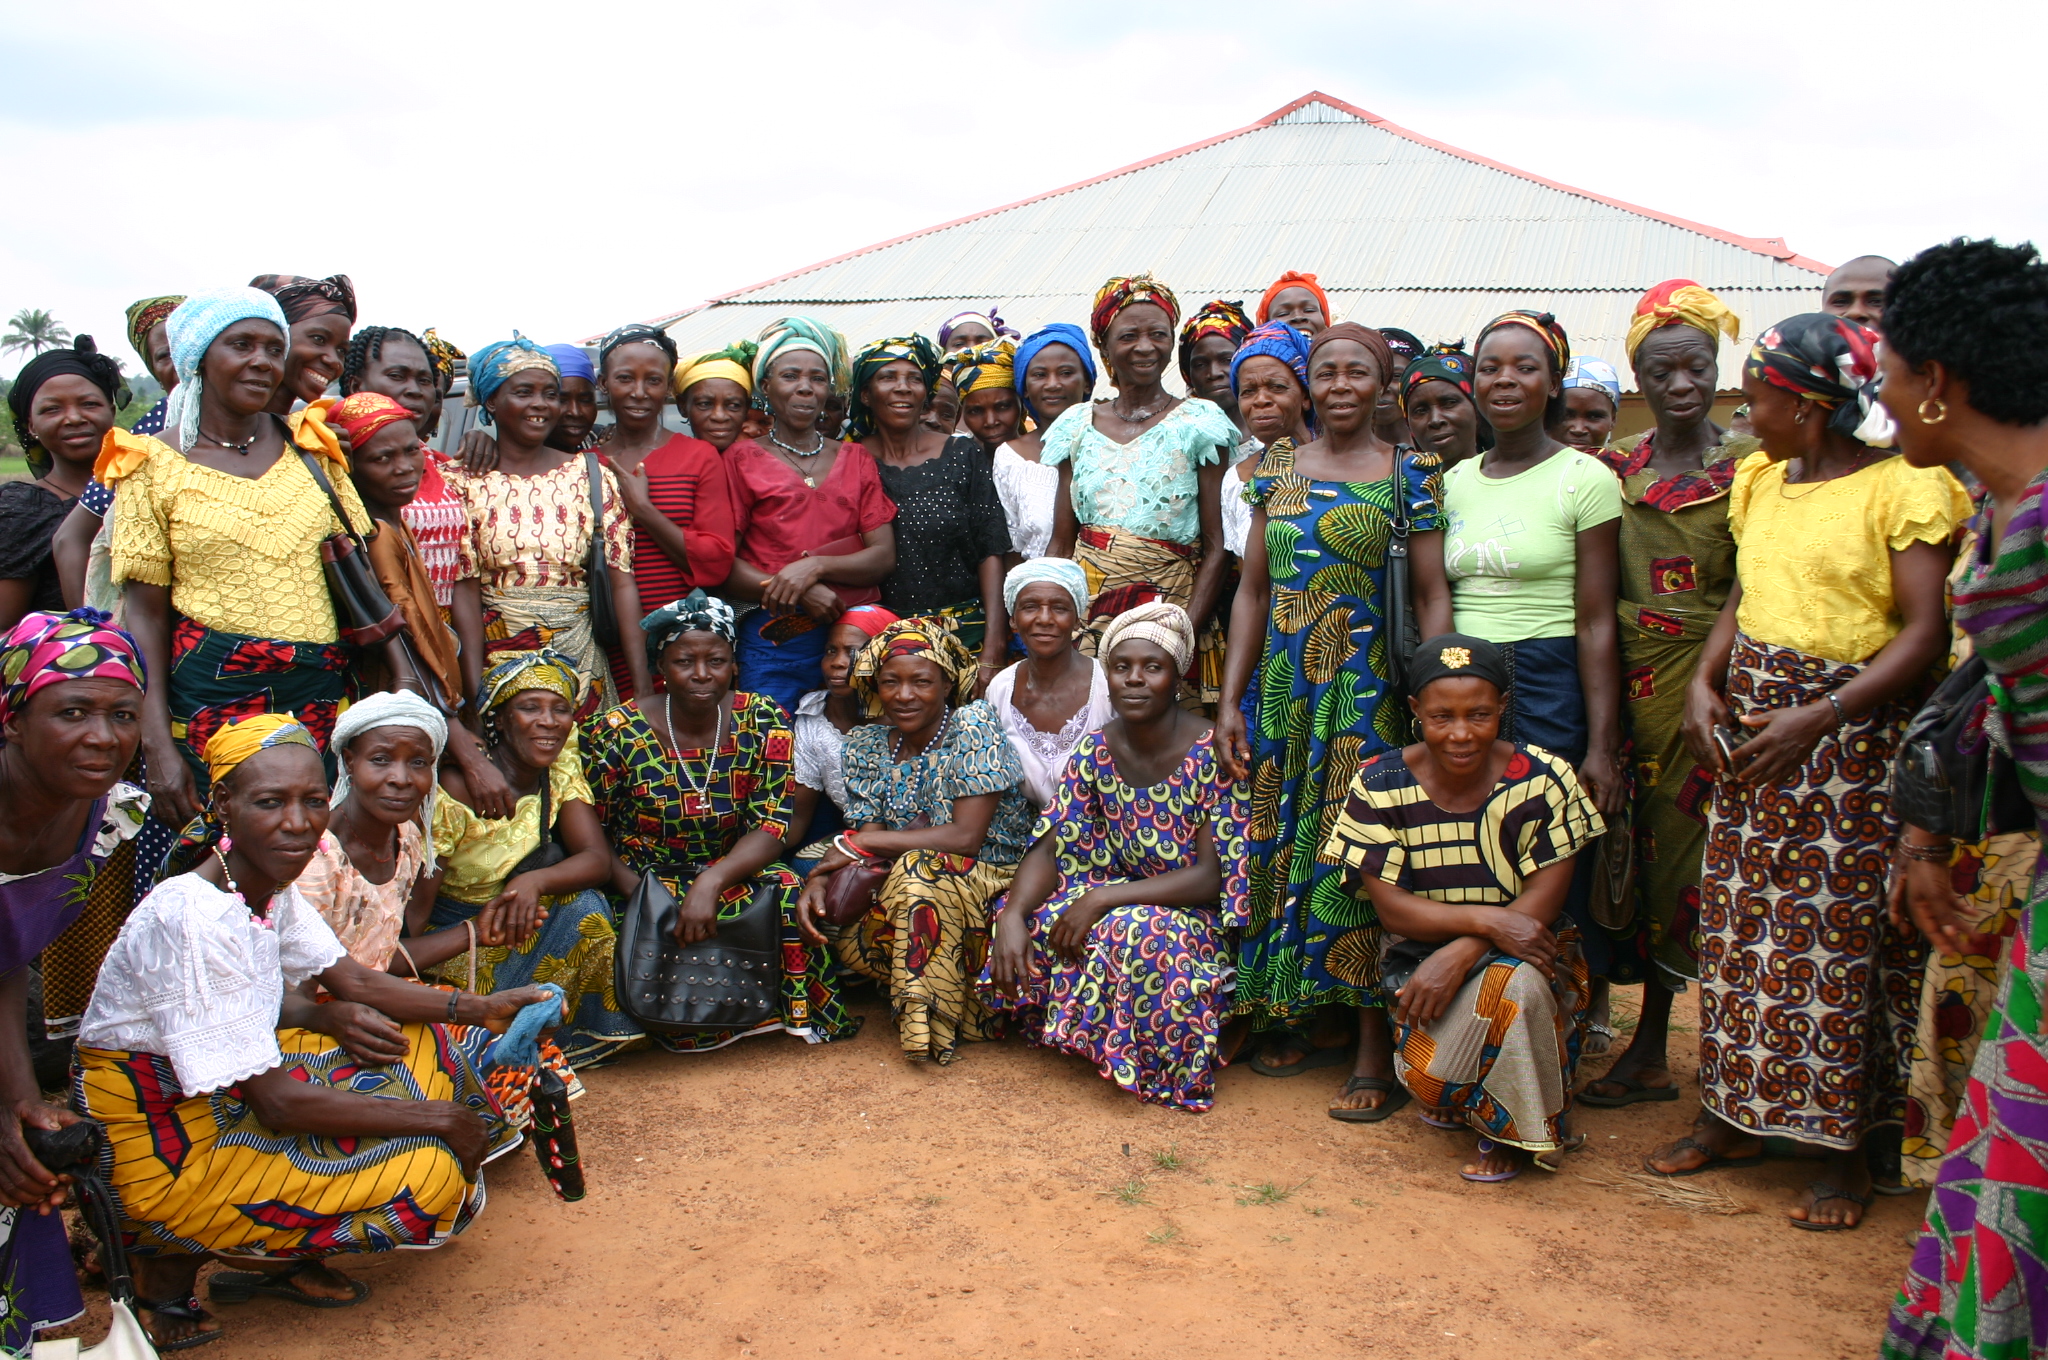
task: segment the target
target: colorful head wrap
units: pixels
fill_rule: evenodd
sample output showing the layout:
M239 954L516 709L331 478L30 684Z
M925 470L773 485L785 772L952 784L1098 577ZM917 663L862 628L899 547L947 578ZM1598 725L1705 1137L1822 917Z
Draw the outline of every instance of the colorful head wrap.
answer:
M1232 358L1230 366L1230 386L1234 395L1239 389L1239 371L1243 363L1253 357L1268 357L1280 360L1294 373L1306 396L1308 387L1307 364L1310 347L1309 339L1287 322L1267 322L1251 332Z
M1126 640L1146 641L1159 647L1172 657L1179 672L1186 672L1193 658L1195 646L1195 633L1191 620L1183 608L1168 601L1154 601L1134 608L1116 616L1104 630L1097 655L1106 663L1117 645Z
M321 279L282 274L261 274L250 280L249 286L273 295L288 321L293 324L318 316L333 313L344 315L352 325L357 319L357 303L351 280L347 275L339 274Z
M698 381L713 378L724 378L736 383L750 395L754 387L752 365L759 348L753 340L741 340L721 350L700 355L687 361L678 361L673 378L673 391L679 397Z
M952 620L940 617L901 618L876 635L856 660L850 680L855 690L866 702L870 714L881 715L877 684L878 672L889 659L906 656L923 656L936 664L952 683L951 703L957 707L972 701L978 663L954 633Z
M493 712L520 692L536 689L557 693L574 705L579 702L586 682L572 659L551 648L544 647L538 650L507 653L483 675L479 688L483 712Z
M1039 557L1029 559L1010 569L1005 576L1003 590L1006 611L1013 611L1023 588L1033 584L1048 583L1060 586L1071 595L1078 618L1085 620L1091 597L1085 570L1076 562L1069 558Z
M849 362L846 339L840 333L809 317L791 316L769 323L757 337L759 346L752 365L753 387L758 390L764 387L766 376L775 357L784 351L807 350L817 353L826 360L833 391L844 393L848 388Z
M469 384L466 401L469 406L481 406L516 373L531 369L544 369L558 377L560 372L555 360L548 351L528 340L515 330L513 339L486 344L468 363ZM490 422L486 411L485 424Z
M684 634L692 631L712 633L732 645L736 640L735 612L730 604L697 588L686 597L672 602L648 614L641 622L650 667L658 667L662 653L668 645Z
M208 767L210 783L218 785L243 763L262 751L285 745L300 745L318 754L319 748L311 732L290 713L264 713L229 722L216 730L204 746L203 758Z
M1033 333L1019 344L1013 362L1013 383L1029 409L1030 403L1025 391L1027 371L1034 358L1049 344L1062 344L1073 350L1087 376L1089 393L1093 390L1097 377L1097 368L1091 353L1087 335L1078 326L1068 323L1052 323ZM1039 414L1032 408L1031 413L1035 420Z
M560 378L564 379L577 378L595 384L596 370L588 353L582 346L571 344L556 344L544 347L546 352L554 361Z
M1621 397L1621 386L1617 370L1606 361L1597 357L1585 356L1572 358L1564 373L1561 386L1566 390L1577 388L1597 389L1605 392L1617 410Z
M429 327L422 336L421 340L440 379L440 387L444 393L449 389L455 376L457 365L466 361L467 354L456 346L438 336L436 329Z
M1394 372L1400 373L1407 364L1425 352L1427 346L1413 333L1398 327L1382 327L1378 330L1387 341L1394 360Z
M678 362L678 349L673 338L663 329L642 323L629 323L613 329L600 341L597 363L598 372L603 372L610 354L624 344L641 343L652 345L664 354L671 368Z
M372 693L344 710L336 720L329 739L329 748L337 757L338 776L331 793L331 805L338 806L352 789L347 763L339 758L357 736L375 728L398 726L414 728L429 736L436 768L447 743L448 727L445 715L417 694L403 690ZM439 789L438 778L430 784L421 809L422 824L431 831ZM432 873L438 865L432 833L422 837L425 872Z
M1503 654L1498 646L1478 637L1456 633L1447 633L1424 641L1418 648L1411 663L1410 694L1419 696L1428 684L1444 678L1477 678L1489 681L1504 695L1511 687L1510 674Z
M166 321L172 311L186 300L185 295L167 295L140 300L130 305L126 313L127 337L147 370L152 362L148 350L148 337L157 325Z
M954 332L962 322L971 321L980 323L989 329L994 339L999 340L1006 337L1015 340L1019 334L1016 330L1008 326L1000 316L998 308L993 306L986 313L970 309L957 313L942 323L937 332L938 344L942 351L950 350L950 342Z
M971 392L995 389L1014 390L1016 346L1014 340L1002 338L988 344L955 351L949 357L946 367L946 375L963 401Z
M1178 324L1180 313L1178 301L1173 291L1147 272L1134 276L1116 276L1106 281L1096 293L1091 313L1091 329L1097 348L1103 345L1112 322L1121 311L1136 303L1152 303L1165 309L1170 327Z
M1315 352L1329 343L1347 340L1363 345L1374 358L1379 368L1381 386L1386 387L1392 383L1397 370L1390 347L1385 337L1379 330L1356 323L1346 322L1333 324L1320 331L1308 347L1307 367L1313 368Z
M140 690L145 688L146 667L136 642L128 633L110 625L110 615L88 607L62 614L51 612L28 612L0 641L0 724L23 710L33 694L50 685L72 679L97 678L123 680Z
M289 339L289 324L276 298L253 287L231 287L204 291L187 297L167 318L168 337L179 383L170 396L165 418L166 428L177 429L182 447L191 447L199 438L198 425L204 387L200 371L205 353L219 334L245 318L267 321L277 328L281 339Z
M1631 360L1644 339L1654 330L1673 325L1690 326L1703 332L1717 348L1722 333L1732 342L1739 337L1740 320L1715 294L1689 279L1671 279L1657 285L1644 294L1636 306L1626 337L1626 351Z
M873 411L866 401L866 386L883 368L896 361L909 361L916 367L928 392L935 387L942 370L941 354L932 341L918 334L874 341L862 347L851 362L851 384L848 401L848 428L852 438L861 439L874 431Z
M1568 338L1564 328L1551 313L1517 309L1503 314L1490 322L1480 331L1473 347L1475 357L1491 333L1505 326L1520 326L1534 331L1544 342L1551 355L1553 375L1560 376L1569 369L1572 357Z
M1469 399L1473 396L1473 361L1471 356L1455 345L1437 345L1408 363L1402 374L1400 398L1405 409L1410 393L1423 382L1434 380L1448 382L1455 386Z
M886 628L900 621L897 615L879 605L868 604L855 606L846 610L835 620L835 624L851 626L864 633L871 639L879 634Z
M1876 399L1878 333L1846 318L1823 312L1793 316L1765 330L1753 345L1744 366L1744 378L1755 378L1814 402L1829 412L1829 428L1874 447L1891 447L1894 431Z
M360 450L369 439L384 428L399 421L413 421L413 413L394 399L377 393L358 391L343 399L329 410L325 417L326 423L340 429L348 438L353 449Z
M116 397L122 386L120 367L115 360L98 352L92 336L77 336L71 347L47 351L32 358L20 370L9 389L7 400L18 438L31 467L40 477L53 465L53 458L33 437L29 429L34 400L39 388L54 377L67 376L83 377L102 392L116 409L123 403Z
M1206 304L1191 316L1180 332L1178 347L1178 366L1184 382L1192 385L1191 360L1194 347L1205 337L1215 335L1223 336L1234 349L1242 345L1253 329L1253 324L1244 310L1242 302L1215 300Z
M1317 281L1317 276L1312 273L1302 273L1290 270L1286 272L1269 287L1261 298L1257 313L1257 320L1261 325L1269 320L1272 306L1279 293L1291 288L1300 288L1312 294L1317 300L1326 322L1334 323L1335 319L1326 294Z

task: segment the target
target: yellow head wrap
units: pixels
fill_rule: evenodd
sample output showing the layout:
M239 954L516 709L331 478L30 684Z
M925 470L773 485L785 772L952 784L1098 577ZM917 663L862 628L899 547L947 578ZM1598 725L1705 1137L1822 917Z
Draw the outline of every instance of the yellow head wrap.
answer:
M219 784L241 764L261 751L282 745L301 745L318 753L318 746L308 729L288 712L256 715L232 722L216 730L206 743L203 753L212 783Z
M674 369L673 392L679 397L697 382L711 378L723 378L735 382L750 395L753 390L751 365L758 348L754 341L740 341L722 350L699 355L678 363Z
M505 653L483 676L480 685L481 706L487 712L493 712L518 693L537 689L558 693L573 705L579 702L583 691L583 677L569 657L552 649Z
M1626 351L1632 361L1637 349L1652 331L1671 325L1685 325L1703 331L1717 347L1719 335L1725 333L1730 342L1738 339L1740 319L1713 293L1690 280L1674 279L1661 283L1647 292L1638 303L1626 337Z
M947 357L946 376L954 385L959 396L963 399L972 392L993 389L1011 389L1014 385L1015 342L1005 337L985 345L959 350Z

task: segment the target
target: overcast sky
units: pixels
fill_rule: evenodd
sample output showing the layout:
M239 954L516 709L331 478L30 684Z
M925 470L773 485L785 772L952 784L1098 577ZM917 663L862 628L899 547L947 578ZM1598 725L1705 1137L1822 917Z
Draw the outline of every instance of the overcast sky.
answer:
M1573 7L1475 2L1454 8L1361 3L1106 5L1099 0L898 8L787 0L768 7L618 0L584 5L357 0L345 5L0 1L0 131L11 201L0 219L0 318L36 306L120 349L122 308L136 297L232 282L266 271L353 275L366 321L440 330L469 350L516 327L547 343L689 304L876 241L1055 188L1247 123L1316 88L1425 135L1542 176L1746 235L1783 237L1797 252L1832 263L1867 251L1899 256L1958 233L2029 239L2048 221L2038 57L2047 23L2038 4L1750 3Z

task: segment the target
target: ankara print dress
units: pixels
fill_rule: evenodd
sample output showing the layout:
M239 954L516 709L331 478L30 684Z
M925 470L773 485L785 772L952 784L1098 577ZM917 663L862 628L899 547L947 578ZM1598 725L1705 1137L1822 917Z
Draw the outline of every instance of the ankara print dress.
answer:
M1265 656L1259 667L1251 735L1254 752L1250 797L1249 921L1240 946L1234 1013L1253 1015L1258 1029L1288 1025L1322 1005L1380 1006L1380 929L1369 901L1346 890L1337 866L1318 862L1317 852L1343 807L1349 783L1364 759L1407 743L1405 698L1387 693L1383 605L1393 479L1365 483L1312 481L1294 471L1295 445L1284 438L1268 448L1247 494L1267 515L1265 539L1272 588ZM1412 533L1441 532L1441 474L1437 456L1403 449L1402 482Z
M1231 973L1228 931L1246 920L1245 792L1217 763L1210 734L1197 739L1168 780L1137 790L1119 779L1106 739L1095 731L1077 746L1050 806L1038 823L1037 836L1053 836L1060 886L1032 916L1028 976L1014 1001L997 990L985 968L978 987L991 1010L1016 1013L1029 1040L1091 1060L1105 1078L1148 1102L1205 1112L1213 1103L1215 1056ZM1092 928L1084 957L1071 963L1051 952L1049 932L1066 909L1093 888L1151 878L1194 865L1198 832L1209 828L1224 876L1218 901L1201 907L1137 904L1115 908Z

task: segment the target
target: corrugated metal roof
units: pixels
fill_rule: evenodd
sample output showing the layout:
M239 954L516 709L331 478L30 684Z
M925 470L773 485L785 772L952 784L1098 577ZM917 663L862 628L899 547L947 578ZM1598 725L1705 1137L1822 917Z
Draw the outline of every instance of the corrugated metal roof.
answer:
M1458 339L1511 306L1548 307L1565 323L1577 351L1618 359L1629 313L1643 290L1670 277L1688 277L1718 292L1751 330L1817 304L1825 267L1792 253L1781 241L1737 236L1537 178L1431 141L1329 97L1314 93L1245 129L1058 191L823 262L664 318L685 353L717 348L798 309L839 327L856 344L878 336L931 329L961 305L993 300L1025 332L1053 319L1084 322L1096 287L1109 275L1149 270L1173 287L1189 308L1215 297L1255 299L1286 268L1316 272L1341 316L1409 329L1429 340Z

